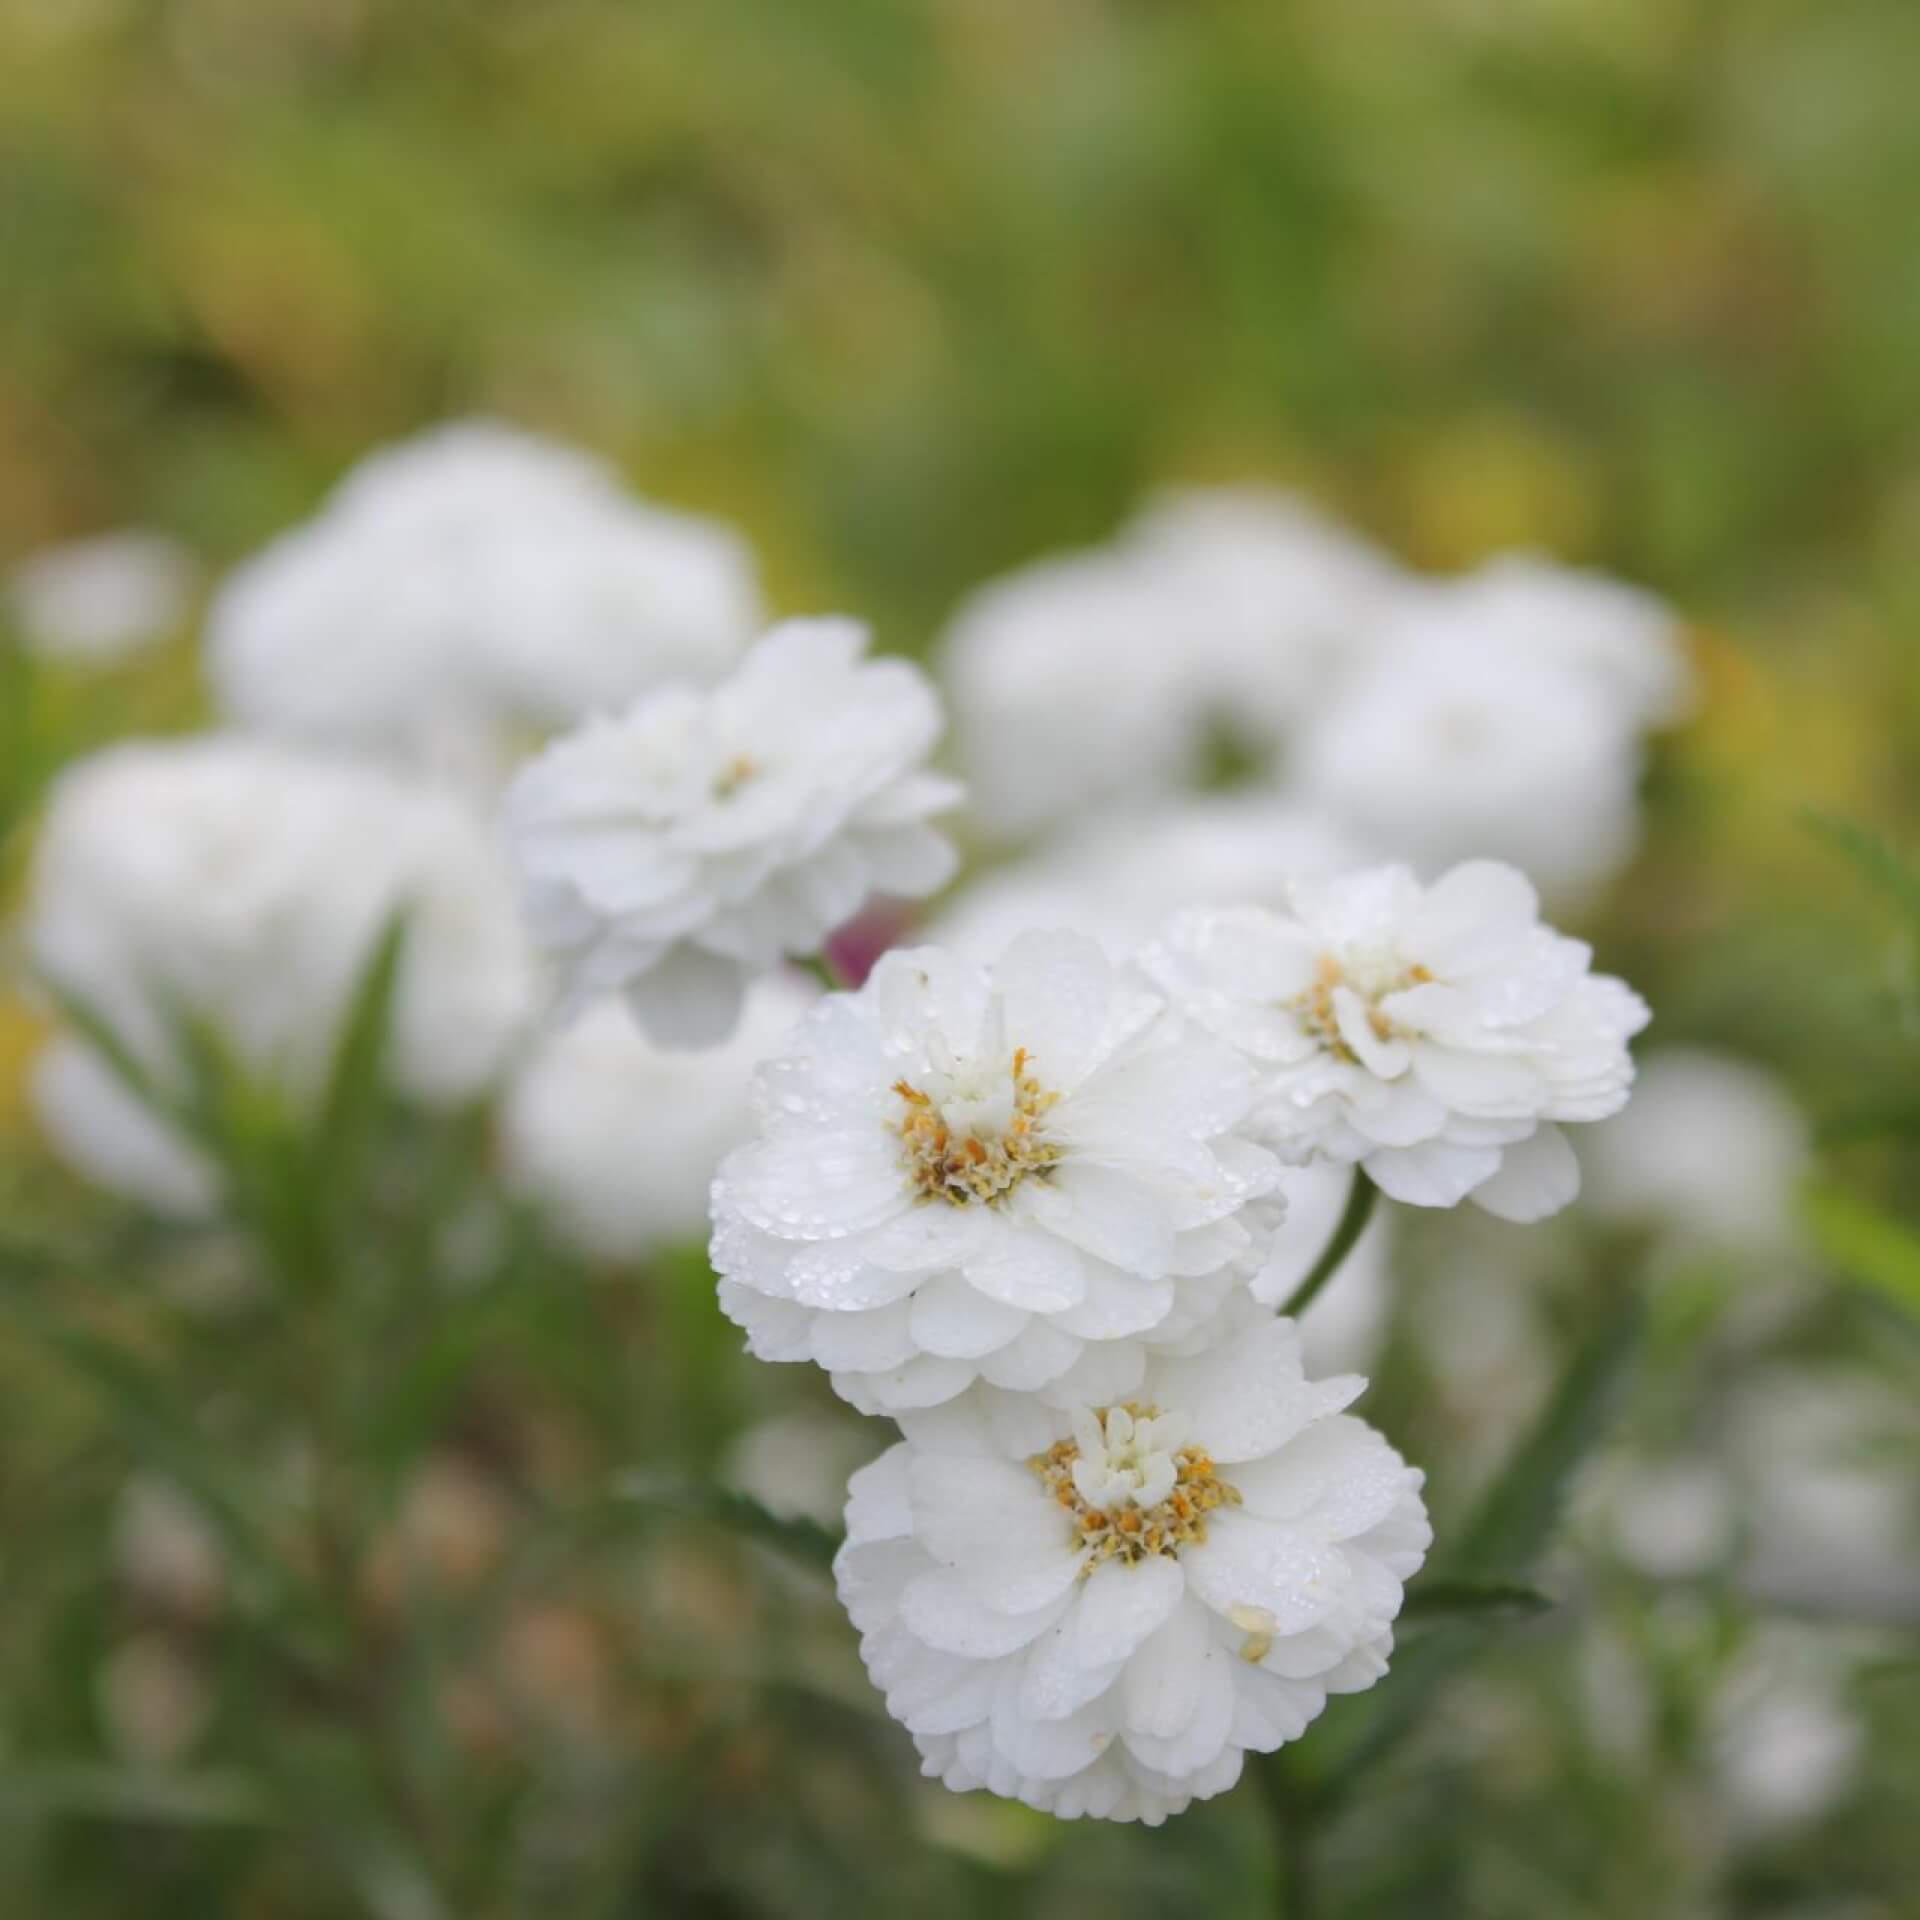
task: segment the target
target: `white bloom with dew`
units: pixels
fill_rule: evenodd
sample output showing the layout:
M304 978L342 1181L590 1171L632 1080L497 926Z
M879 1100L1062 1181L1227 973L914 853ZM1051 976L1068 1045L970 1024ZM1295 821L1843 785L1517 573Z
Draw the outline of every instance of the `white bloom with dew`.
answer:
M1260 1119L1284 1152L1362 1166L1388 1196L1414 1205L1450 1207L1466 1198L1507 1220L1536 1221L1566 1206L1579 1192L1579 1165L1558 1123L1602 1120L1625 1104L1634 1074L1627 1042L1650 1018L1644 1002L1619 980L1590 973L1591 949L1541 924L1534 889L1511 867L1472 861L1424 888L1405 867L1385 866L1291 887L1291 911L1200 910L1178 915L1141 965L1185 1014L1244 1051L1265 1079Z
M37 850L27 930L31 957L43 974L84 1001L163 1088L183 1090L188 1066L179 1053L178 1017L206 1023L248 1072L299 1108L319 1095L355 992L384 927L405 909L408 929L395 998L388 1070L393 1091L428 1106L454 1106L480 1095L498 1073L529 1016L534 981L508 878L487 835L450 795L367 768L333 763L261 742L213 735L192 741L124 744L76 765L57 782ZM170 1183L189 1202L191 1183L100 1098L105 1088L55 1059L41 1088L57 1134L67 1137L82 1168L112 1176L115 1164L156 1199ZM96 1138L77 1140L89 1110L99 1119Z
M972 880L942 907L929 926L929 939L974 958L990 959L1032 926L1066 927L1095 937L1117 962L1127 958L1182 906L1282 905L1294 877L1326 875L1362 863L1367 852L1329 820L1269 792L1185 799L1085 826Z
M127 530L74 541L31 556L16 568L6 588L7 605L27 650L48 659L110 665L167 638L184 624L195 581L195 566L185 548L165 535Z
M789 956L809 956L875 892L918 898L950 878L956 855L927 819L957 802L959 788L924 768L942 725L938 700L924 676L905 660L866 660L866 631L849 620L790 620L769 632L732 676L709 692L669 686L556 742L521 770L507 796L508 828L536 941L559 961L569 1009L618 992L661 1045L714 1046L735 1028L747 984Z
M1553 899L1579 903L1625 865L1638 845L1641 753L1636 729L1615 701L1565 664L1489 638L1451 613L1426 633L1417 614L1382 639L1373 657L1307 723L1291 766L1305 800L1338 818L1382 852L1431 873L1462 859L1488 855L1518 865Z
M1292 1323L1275 1320L1187 1359L1155 1356L1125 1402L1051 1410L1035 1397L977 1394L900 1420L905 1439L853 1478L836 1575L870 1674L920 1751L925 1771L958 1791L985 1788L1060 1816L1138 1820L1153 1825L1236 1782L1246 1751L1269 1752L1300 1736L1334 1693L1363 1691L1385 1672L1404 1587L1431 1543L1418 1474L1363 1422L1342 1412L1365 1385L1354 1376L1313 1383L1304 1376Z
M1109 546L1043 560L984 586L960 607L942 640L940 661L974 813L992 833L1015 838L1126 799L1187 784L1221 739L1258 759L1270 755L1348 645L1396 593L1398 576L1374 550L1283 495L1213 490L1164 496Z
M662 1245L700 1241L707 1230L707 1192L722 1156L750 1135L753 1068L774 1051L817 996L816 987L797 976L773 975L750 990L740 1027L723 1046L699 1052L663 1049L651 1042L616 1002L603 1002L545 1037L513 1080L502 1105L503 1174L512 1187L538 1205L561 1239L591 1258L633 1260Z
M1028 933L989 970L933 947L886 954L860 993L827 998L757 1078L758 1136L726 1160L715 1182L713 1256L723 1305L761 1359L817 1362L862 1410L892 1412L948 1400L976 1380L1056 1398L1124 1397L1139 1379L1143 1344L1190 1340L1210 1325L1262 1251L1256 1230L1281 1171L1272 1155L1238 1134L1255 1098L1255 1074L1229 1046L1166 1020L1163 1000L1118 972L1093 942L1075 934Z
M1791 1250L1796 1241L1794 1201L1810 1161L1811 1139L1806 1118L1777 1079L1753 1064L1701 1051L1671 1049L1642 1062L1628 1109L1581 1136L1580 1152L1589 1207L1602 1219L1657 1227L1685 1244L1762 1252Z
M208 667L221 709L239 724L414 764L490 786L533 739L672 680L717 678L735 662L762 619L753 560L738 536L717 523L653 506L626 495L612 470L590 456L495 423L466 421L370 456L349 474L318 515L235 571L210 609Z

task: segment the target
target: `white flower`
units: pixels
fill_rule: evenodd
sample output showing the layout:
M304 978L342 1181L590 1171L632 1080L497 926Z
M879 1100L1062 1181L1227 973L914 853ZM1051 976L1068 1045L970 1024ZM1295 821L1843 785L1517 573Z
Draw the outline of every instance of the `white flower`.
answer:
M873 1426L842 1408L785 1414L758 1421L741 1434L727 1455L724 1479L779 1518L800 1517L813 1520L824 1529L838 1531L849 1475L874 1458L879 1439Z
M184 623L195 571L186 550L169 538L149 532L129 531L82 539L32 556L18 567L8 585L7 600L26 648L46 658L106 664L125 658L168 636Z
M1641 1067L1629 1108L1581 1137L1581 1157L1590 1206L1603 1219L1656 1225L1687 1245L1783 1252L1795 1243L1794 1204L1811 1155L1807 1120L1778 1081L1755 1065L1703 1052L1676 1050L1657 1054Z
M740 1027L725 1046L701 1052L662 1049L649 1041L617 1003L604 1002L548 1036L512 1083L502 1109L502 1156L509 1184L539 1204L563 1239L593 1258L631 1260L662 1244L699 1240L706 1228L708 1191L718 1162L751 1131L750 1092L754 1067L775 1049L817 995L809 983L776 975L752 989Z
M746 1329L760 1358L816 1362L831 1372L836 1389L864 1410L912 1408L950 1398L975 1380L1057 1396L1124 1396L1139 1379L1142 1343L1188 1340L1211 1324L1259 1249L1242 1212L1276 1185L1274 1158L1235 1134L1254 1097L1254 1075L1229 1047L1165 1021L1161 999L1123 979L1091 940L1038 932L1018 939L990 972L933 947L885 955L860 993L826 999L757 1079L758 1136L725 1161L714 1184L714 1255L723 1309Z
M924 675L903 660L865 661L866 632L848 620L806 620L776 626L729 679L707 693L677 685L644 697L622 716L597 720L552 745L519 773L508 795L508 822L536 940L562 962L565 1000L576 1007L606 993L623 992L644 1026L663 1045L714 1045L734 1028L746 984L788 955L809 956L876 891L911 897L937 890L954 870L954 852L926 818L957 801L958 788L923 768L941 727L939 703Z
M490 785L530 740L675 679L712 680L732 666L761 620L752 559L738 537L719 524L650 506L625 495L611 470L588 456L494 423L472 422L441 428L363 461L314 519L284 536L228 579L210 611L209 668L222 709L240 724L414 763Z
M341 766L259 742L218 735L198 740L118 746L68 771L56 786L36 857L28 933L36 966L91 1007L164 1088L184 1089L177 1016L210 1025L249 1073L299 1106L319 1094L356 986L383 927L404 906L410 916L394 1011L389 1073L395 1091L430 1106L456 1105L480 1094L497 1073L529 1013L533 979L507 876L485 834L448 795L360 766ZM159 1200L170 1183L186 1205L192 1184L133 1118L112 1119L102 1081L55 1058L40 1086L53 1127L82 1165Z
M941 644L941 662L973 810L995 834L1016 836L1189 781L1222 740L1259 759L1269 755L1349 639L1359 634L1393 590L1394 574L1370 549L1281 495L1219 493L1171 495L1106 548L1042 561L979 589L958 611Z
M1696 696L1692 672L1673 609L1647 591L1601 574L1560 566L1534 555L1510 554L1493 560L1474 573L1427 590L1407 638L1415 645L1426 632L1443 627L1477 636L1484 647L1508 647L1573 670L1629 723L1642 729L1670 725L1687 717Z
M1329 874L1360 863L1366 855L1353 838L1324 818L1265 791L1181 800L1077 829L1024 858L996 867L960 890L930 924L931 939L981 960L999 953L1022 931L1037 926L1067 927L1094 936L1116 961L1127 958L1180 907L1283 903L1292 878Z
M40 1130L64 1162L92 1185L130 1200L156 1214L181 1220L204 1220L218 1212L219 1179L203 1154L137 1097L89 1043L63 1035L48 1045L33 1064L31 1102Z
M1300 1735L1334 1693L1365 1690L1385 1671L1405 1581L1419 1568L1431 1538L1415 1472L1370 1427L1340 1411L1364 1388L1361 1379L1305 1380L1291 1323L1274 1321L1189 1359L1156 1356L1126 1403L1052 1411L1033 1397L969 1395L933 1412L902 1416L903 1441L853 1477L836 1577L871 1676L920 1750L925 1771L961 1791L983 1787L1061 1816L1159 1822L1235 1783L1246 1751L1271 1751Z
M1634 1071L1626 1043L1650 1018L1644 1003L1619 980L1590 974L1591 950L1539 923L1535 893L1519 873L1495 863L1473 861L1424 889L1405 867L1387 866L1292 886L1290 914L1254 909L1186 912L1142 958L1147 973L1196 1021L1242 1048L1267 1076L1262 1119L1295 1152L1363 1166L1388 1196L1416 1205L1451 1206L1468 1196L1503 1219L1535 1220L1560 1209L1579 1192L1579 1167L1556 1122L1598 1121L1625 1104Z
M1464 858L1488 856L1516 863L1550 896L1576 902L1614 874L1631 857L1639 837L1638 786L1641 759L1637 730L1620 706L1565 664L1492 638L1470 622L1464 609L1412 611L1343 688L1309 719L1292 764L1305 799L1341 819L1382 851L1431 873Z
M1718 1788L1739 1825L1773 1840L1783 1828L1827 1812L1853 1786L1867 1742L1867 1728L1847 1698L1860 1649L1835 1642L1831 1631L1819 1636L1782 1624L1763 1629L1744 1650L1711 1701L1712 1747Z

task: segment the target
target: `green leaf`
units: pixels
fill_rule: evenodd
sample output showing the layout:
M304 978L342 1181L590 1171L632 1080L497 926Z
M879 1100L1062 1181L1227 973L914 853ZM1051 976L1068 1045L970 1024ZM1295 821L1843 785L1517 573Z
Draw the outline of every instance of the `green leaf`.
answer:
M1517 1448L1510 1464L1487 1491L1445 1561L1446 1570L1478 1583L1524 1579L1548 1545L1576 1471L1611 1420L1644 1331L1645 1311L1637 1295L1627 1295L1609 1311L1575 1356L1535 1424Z
M1882 1295L1909 1313L1920 1313L1920 1235L1899 1220L1836 1186L1817 1186L1805 1194L1804 1213L1817 1246L1828 1261L1846 1277Z
M37 969L34 978L53 1003L64 1020L94 1049L126 1091L168 1126L179 1126L183 1117L176 1103L163 1092L145 1066L122 1041L112 1025L84 995L45 969Z
M363 966L335 1048L312 1136L311 1175L315 1189L337 1206L350 1208L379 1110L395 1000L407 938L407 916L404 907L391 916Z
M829 1571L841 1542L830 1532L808 1518L776 1516L750 1496L729 1488L658 1474L634 1474L621 1479L616 1490L621 1499L663 1512L697 1517L766 1546L816 1572Z
M1416 1581L1407 1593L1400 1620L1410 1623L1468 1618L1510 1620L1531 1617L1552 1609L1556 1603L1548 1595L1524 1584L1439 1578Z
M178 1773L80 1762L0 1765L0 1814L35 1817L79 1816L134 1822L185 1825L267 1824L275 1818L269 1804L256 1787L242 1776L221 1772Z
M1851 861L1867 881L1915 921L1920 923L1920 867L1875 830L1841 817L1812 812L1804 817L1809 830Z

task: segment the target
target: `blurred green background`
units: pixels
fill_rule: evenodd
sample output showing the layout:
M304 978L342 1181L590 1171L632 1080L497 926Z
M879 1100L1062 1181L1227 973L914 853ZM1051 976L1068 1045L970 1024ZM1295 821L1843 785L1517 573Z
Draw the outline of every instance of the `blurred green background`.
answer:
M1714 1439L1720 1398L1768 1363L1834 1369L1910 1410L1920 1378L1914 916L1804 824L1812 807L1910 836L1920 816L1920 7L1877 0L0 0L0 560L99 526L155 525L224 566L303 514L368 447L449 415L490 412L612 453L642 492L742 524L783 608L849 607L915 650L968 586L1037 552L1101 536L1152 486L1175 478L1297 484L1414 564L1445 569L1526 544L1654 586L1686 613L1708 701L1655 766L1648 849L1589 932L1656 1005L1660 1036L1729 1046L1772 1065L1823 1125L1814 1282L1757 1328L1737 1262L1664 1268L1626 1428L1636 1446ZM13 1330L0 1339L0 1912L25 1916L348 1916L1275 1913L1281 1898L1265 1801L1253 1783L1156 1834L1075 1828L918 1786L819 1578L712 1522L603 1495L632 1461L708 1473L749 1419L823 1394L739 1362L697 1257L644 1276L580 1269L491 1215L483 1285L420 1280L417 1194L381 1195L349 1323L314 1329L269 1296L210 1318L203 1302L247 1285L243 1256L112 1213L52 1170L27 1131L17 1087L38 1023L22 998L0 1008L0 1246ZM1751 1833L1713 1810L1714 1698L1770 1616L1728 1577L1652 1582L1576 1545L1575 1605L1496 1637L1315 1836L1322 1913L1895 1915L1915 1911L1920 1692L1910 1641L1835 1601L1813 1636L1875 1632L1847 1681L1865 1758L1818 1816ZM253 1538L230 1472L279 1473L275 1416L310 1367L309 1337L379 1353L384 1372L345 1389L367 1418L337 1496L357 1551L347 1575ZM1545 1396L1462 1406L1398 1323L1370 1415L1432 1469L1442 1526ZM1566 1230L1514 1247L1411 1246L1402 1287L1525 1259L1547 1347L1569 1353L1647 1253ZM61 750L200 716L185 646L111 684L54 688ZM128 1521L130 1470L171 1488L193 1490L185 1530ZM157 1754L128 1750L127 1713L162 1721L187 1689L191 1735ZM1603 1723L1625 1661L1647 1722L1625 1743ZM173 1542L165 1578L128 1573L128 1533ZM1920 1445L1896 1420L1887 1448L1910 1493Z

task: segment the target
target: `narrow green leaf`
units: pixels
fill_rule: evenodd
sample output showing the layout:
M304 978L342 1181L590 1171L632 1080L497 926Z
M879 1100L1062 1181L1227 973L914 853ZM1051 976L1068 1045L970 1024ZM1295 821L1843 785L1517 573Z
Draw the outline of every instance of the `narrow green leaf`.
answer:
M263 1794L243 1776L219 1772L180 1773L79 1762L35 1765L12 1763L0 1767L0 1815L40 1817L75 1816L134 1822L184 1825L267 1824L275 1818Z
M1920 922L1920 867L1877 831L1846 818L1820 813L1810 813L1804 817L1808 830L1849 859L1866 880L1916 922Z
M1806 1193L1803 1210L1815 1242L1826 1259L1849 1279L1879 1293L1909 1313L1920 1312L1920 1235L1901 1221L1835 1186L1818 1186Z
M1445 1561L1446 1570L1473 1581L1494 1582L1524 1579L1550 1541L1575 1472L1603 1432L1614 1411L1644 1330L1645 1311L1637 1295L1627 1295L1609 1312L1578 1351L1532 1429L1517 1448L1510 1464L1485 1494Z
M407 939L407 916L404 908L391 915L362 968L337 1042L312 1137L312 1178L317 1189L336 1204L350 1203L379 1110L395 1000Z
M779 1518L750 1496L729 1488L658 1474L635 1474L621 1479L616 1490L620 1498L650 1509L700 1518L771 1548L814 1571L829 1571L841 1541L826 1529L803 1517Z
M1556 1603L1547 1595L1529 1586L1508 1582L1483 1582L1443 1579L1417 1580L1407 1593L1400 1619L1409 1623L1468 1618L1510 1620L1530 1617L1552 1609Z
M35 981L53 1002L62 1018L91 1046L127 1092L164 1123L177 1127L182 1117L176 1103L165 1095L145 1066L122 1041L112 1025L84 995L44 968L35 970Z

